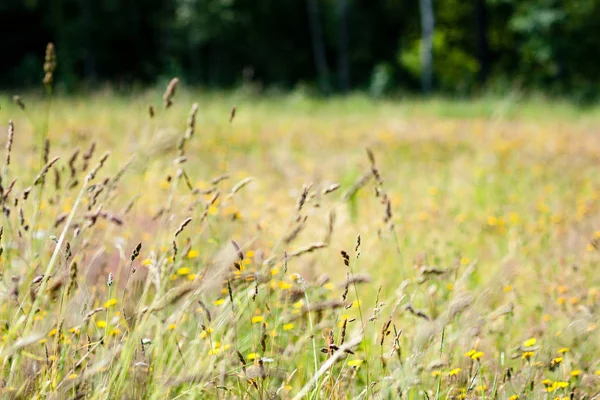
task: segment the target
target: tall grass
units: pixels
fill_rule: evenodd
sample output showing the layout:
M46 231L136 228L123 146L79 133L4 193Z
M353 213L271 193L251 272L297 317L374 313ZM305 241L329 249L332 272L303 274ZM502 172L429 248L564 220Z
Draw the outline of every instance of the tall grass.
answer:
M241 94L204 94L176 89L179 80L172 80L166 91L125 98L106 91L86 98L57 98L46 75L46 95L22 94L14 103L1 99L0 117L8 131L0 197L2 203L0 339L1 387L3 398L87 398L91 399L190 398L593 398L600 390L598 319L600 280L595 272L598 261L600 194L597 161L600 152L593 113L580 122L564 117L539 120L531 114L470 114L468 103L457 115L438 115L439 100L421 104L373 103L359 96L327 102L296 97L261 99Z

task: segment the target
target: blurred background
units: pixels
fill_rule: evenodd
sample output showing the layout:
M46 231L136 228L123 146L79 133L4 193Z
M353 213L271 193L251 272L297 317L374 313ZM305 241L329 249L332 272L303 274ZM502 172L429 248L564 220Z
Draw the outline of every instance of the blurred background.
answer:
M55 78L58 89L69 92L110 84L117 88L142 87L177 75L190 84L212 88L227 88L247 85L256 89L308 90L324 94L361 90L376 96L392 93L446 93L454 95L470 95L485 91L500 92L516 88L556 95L565 95L576 100L596 99L600 82L600 0L181 0L1 0L0 5L0 25L4 31L0 47L3 61L0 65L0 86L6 88L39 85L45 45L49 42L55 42L59 66Z

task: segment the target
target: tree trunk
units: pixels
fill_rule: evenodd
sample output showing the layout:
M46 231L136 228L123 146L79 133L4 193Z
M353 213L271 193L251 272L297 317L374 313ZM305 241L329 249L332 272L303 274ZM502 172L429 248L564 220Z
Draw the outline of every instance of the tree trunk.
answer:
M420 7L422 31L421 50L422 88L425 93L429 93L432 91L433 81L433 45L434 25L433 0L420 0Z
M96 61L93 49L91 29L93 25L92 0L81 0L80 3L82 9L83 27L82 31L84 48L83 49L83 59L84 73L88 86L93 86L96 80Z
M308 15L315 65L318 76L319 86L322 92L328 94L330 90L328 79L329 79L329 70L327 65L323 35L322 29L319 16L319 13L317 0L307 0Z
M481 84L485 83L488 77L489 71L489 49L487 31L487 13L486 0L476 0L476 24L477 46L477 55L480 69L479 70L479 79Z
M202 82L201 60L200 55L200 46L197 42L193 40L193 34L192 29L189 25L187 28L187 43L189 58L190 75L191 75L193 82Z
M222 46L220 44L218 39L211 41L209 47L209 54L208 77L208 85L211 87L218 87L221 83Z
M339 87L342 92L347 92L350 88L350 70L348 48L348 14L349 0L337 0L338 8L338 52L338 69Z

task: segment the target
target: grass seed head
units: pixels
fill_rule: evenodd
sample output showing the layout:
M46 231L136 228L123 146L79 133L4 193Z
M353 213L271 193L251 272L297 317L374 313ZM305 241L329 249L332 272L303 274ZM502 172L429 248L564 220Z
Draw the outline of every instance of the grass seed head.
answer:
M40 184L42 184L45 177L48 171L60 158L61 157L55 157L50 161L45 164L40 172L37 176L34 182L33 186Z
M46 49L44 66L44 70L45 76L44 74L43 84L48 87L52 85L53 81L53 74L56 68L56 58L55 49L53 43L48 43Z
M89 165L89 162L95 152L96 144L95 142L92 142L89 147L84 153L82 157L83 158L83 162L82 171L86 171Z
M209 323L213 321L212 320L211 314L209 310L202 300L198 300L198 302L206 317Z
M188 119L187 128L185 134L185 139L189 139L194 135L196 123L196 116L198 109L198 105L199 104L195 103L192 106Z
M193 218L189 217L183 221L175 232L174 237L177 237L185 228L192 220L192 219Z
M20 96L16 95L14 96L13 97L13 101L21 110L25 110L25 105Z
M230 111L229 122L231 124L234 119L236 114L236 111L237 109L235 105L233 106L232 107Z
M9 120L8 125L8 137L6 145L6 165L7 167L10 163L11 159L11 154L14 137L14 124L12 120Z
M179 82L179 78L175 77L176 78L172 78L167 87L163 95L163 102L165 109L168 109L173 103L173 98L175 94L177 86Z

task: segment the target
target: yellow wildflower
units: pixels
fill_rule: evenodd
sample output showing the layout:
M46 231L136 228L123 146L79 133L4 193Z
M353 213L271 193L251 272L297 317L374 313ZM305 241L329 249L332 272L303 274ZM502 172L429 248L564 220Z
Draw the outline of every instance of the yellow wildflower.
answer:
M188 267L184 267L177 270L177 275L183 276L187 275L191 273L191 269Z
M524 351L522 355L522 359L528 360L533 357L535 353L532 351Z
M264 321L264 320L263 316L253 316L251 320L251 321L254 325L254 323L259 323Z
M455 368L449 371L449 376L455 376L459 374L462 370L461 368Z
M78 334L80 333L80 327L73 327L69 329L69 332L77 335Z
M577 376L581 375L582 371L580 370L574 370L572 371L571 371L570 375L573 377L579 377Z
M279 288L281 288L283 290L287 290L291 288L292 286L292 285L286 282L282 281L281 280L278 284Z
M283 330L290 330L294 328L294 324L292 323L288 323L283 325Z
M357 360L352 360L348 362L348 366L352 367L356 367L360 366L363 362L365 360L355 359Z
M557 291L561 294L563 294L567 292L568 291L568 287L564 285L559 285L557 289Z
M525 347L530 347L534 346L537 342L536 338L531 338L527 340L523 343L524 348Z
M580 300L576 297L574 296L569 299L569 300L572 305L576 305L579 301Z
M208 328L204 330L200 333L199 337L203 339L207 337L209 337L207 336L213 332L213 330L212 328Z
M198 257L200 253L196 250L189 250L189 252L187 254L187 258L189 259L193 259Z
M557 357L553 359L551 363L553 364L551 365L556 365L560 364L563 360L563 357Z
M471 355L471 359L475 360L479 360L482 356L483 358L484 353L480 351L478 351Z
M293 308L298 309L302 308L304 304L304 300L301 300L297 301L297 302L293 304Z
M108 300L104 303L104 308L109 308L117 304L117 299L113 298Z

